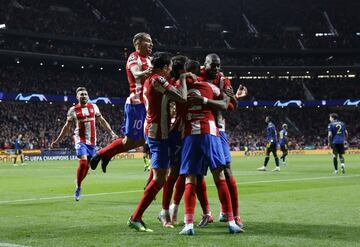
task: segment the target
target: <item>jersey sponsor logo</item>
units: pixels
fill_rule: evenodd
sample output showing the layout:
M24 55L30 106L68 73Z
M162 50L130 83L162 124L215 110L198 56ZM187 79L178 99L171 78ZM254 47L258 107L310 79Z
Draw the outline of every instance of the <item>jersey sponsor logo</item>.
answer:
M279 100L275 102L274 105L274 106L283 107L284 107L292 105L296 105L300 107L302 105L302 101L300 100L293 100L282 102Z
M15 100L26 101L28 101L32 99L36 98L40 101L47 101L47 97L46 99L45 95L41 94L32 94L28 96L23 96L22 93L20 93L16 96Z
M353 101L349 99L347 99L344 103L343 105L352 106L358 106L360 104L360 100L354 101Z
M100 97L90 100L90 103L97 104L99 101L104 103L105 104L112 104L111 100L107 97Z

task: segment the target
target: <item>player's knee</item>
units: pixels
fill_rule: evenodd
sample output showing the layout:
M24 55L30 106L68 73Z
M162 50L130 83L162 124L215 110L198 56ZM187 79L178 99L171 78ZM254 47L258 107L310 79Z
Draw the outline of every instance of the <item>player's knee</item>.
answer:
M215 169L212 173L214 181L216 182L220 180L224 180L226 179L225 174L223 170L224 169L219 168L217 169Z
M158 185L162 187L165 183L166 181L167 169L153 169L154 174L153 175L153 180L155 180L156 181Z
M189 175L187 175L185 181L186 184L190 183L192 184L196 184L197 181L197 177L195 175L191 174Z
M226 178L228 178L232 176L232 172L230 166L228 168L227 166L224 170L224 174Z
M173 166L170 168L170 172L169 175L175 177L179 176L179 166Z

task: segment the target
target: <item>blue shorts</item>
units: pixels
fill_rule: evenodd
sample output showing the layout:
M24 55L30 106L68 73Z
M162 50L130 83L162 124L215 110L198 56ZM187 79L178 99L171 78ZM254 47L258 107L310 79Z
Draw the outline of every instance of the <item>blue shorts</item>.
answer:
M82 143L77 143L75 146L76 154L78 158L79 158L84 155L86 155L89 161L96 153L96 146L94 145L90 145Z
M169 144L170 165L171 166L173 166L180 165L181 157L181 152L183 140L182 139L181 132L179 131L171 131L169 134L168 138Z
M200 135L193 135L187 136L184 140L183 144L181 160L180 175L192 174L197 175L206 175L208 167L213 171L220 167L225 167L225 159L220 139L218 137L208 134L204 134Z
M144 104L139 104L135 105L129 104L125 104L124 109L124 124L122 128L123 133L128 137L129 137L134 140L138 141L144 139L144 123L146 115L146 111L145 106Z
M222 146L225 158L226 164L227 165L229 165L231 162L231 156L230 149L228 141L227 134L226 135L225 131L219 131L220 137L219 137L221 141Z
M147 142L149 146L151 155L151 165L153 169L157 169L162 168L166 169L169 168L170 164L169 149L169 144L168 139L163 140L159 140L147 137Z

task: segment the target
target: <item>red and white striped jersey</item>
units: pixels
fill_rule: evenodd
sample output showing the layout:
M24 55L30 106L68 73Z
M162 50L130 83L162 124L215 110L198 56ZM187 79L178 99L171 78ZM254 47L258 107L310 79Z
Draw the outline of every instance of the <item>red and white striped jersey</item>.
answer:
M126 103L131 104L142 104L143 102L143 86L146 78L139 79L135 79L130 69L134 66L138 66L142 72L148 69L151 65L150 58L148 57L142 56L139 52L135 51L136 52L131 53L127 61L126 68L127 77L129 84L130 95L129 96L126 101Z
M185 120L185 129L184 136L192 135L205 134L210 134L218 137L218 129L216 125L215 118L211 108L208 106L202 104L200 105L195 105L189 106L188 104ZM220 96L220 90L214 85L207 82L196 82L188 86L188 97L192 95L200 95L209 99L214 99Z
M206 76L205 68L201 68L200 76L205 80L216 86L222 91L226 89L232 88L230 79L224 76L222 72L218 72L216 78L212 80L207 79ZM225 119L221 111L219 111L216 117L217 120L217 124L219 128L219 131L225 131Z
M74 136L75 144L80 143L91 145L96 145L96 128L95 123L96 117L101 116L101 114L97 105L91 103L87 103L86 105L77 104L77 105L71 107L68 112L67 115L68 120L76 122L76 128L74 132Z
M145 80L143 96L146 109L146 117L144 125L145 133L148 137L156 139L164 139L168 138L168 134L170 125L169 117L169 97L165 95L165 92L169 90L172 86L164 77L157 74L152 74Z
M187 108L186 103L175 102L176 108L176 115L175 119L170 119L171 129L170 131L179 131L179 132L183 133L184 127L184 120ZM176 80L173 78L168 82L172 85L177 88L181 87L180 86L180 79Z

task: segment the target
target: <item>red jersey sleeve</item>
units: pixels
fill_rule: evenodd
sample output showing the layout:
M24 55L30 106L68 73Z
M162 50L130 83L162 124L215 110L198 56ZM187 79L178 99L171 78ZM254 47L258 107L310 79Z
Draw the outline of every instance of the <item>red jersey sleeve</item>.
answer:
M138 54L136 52L132 52L134 53L131 53L127 61L127 68L132 69L130 68L136 65L138 65Z
M163 77L161 76L159 76L151 79L151 83L156 90L162 93L164 93L169 90L170 87L172 87L170 83Z

